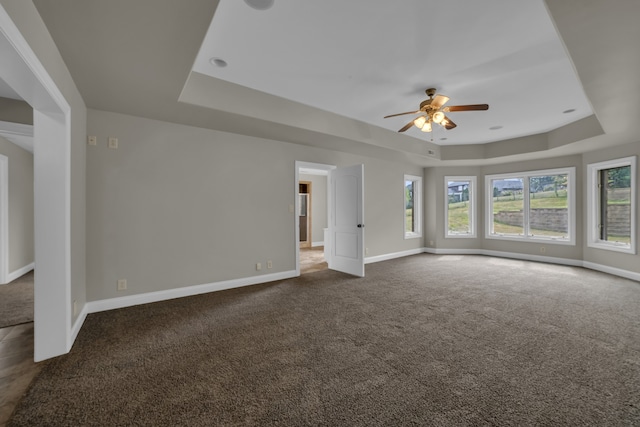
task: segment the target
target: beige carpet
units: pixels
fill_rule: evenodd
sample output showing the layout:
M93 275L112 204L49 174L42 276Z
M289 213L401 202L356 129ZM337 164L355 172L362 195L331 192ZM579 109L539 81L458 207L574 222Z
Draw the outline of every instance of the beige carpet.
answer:
M48 362L15 412L9 426L130 425L167 426L396 426L400 425L473 426L626 426L639 425L640 409L640 285L636 282L578 268L477 256L419 255L366 266L367 278L360 279L327 270L284 281L89 315L70 354Z
M34 272L32 271L5 285L0 285L0 328L6 327L33 321L34 317Z

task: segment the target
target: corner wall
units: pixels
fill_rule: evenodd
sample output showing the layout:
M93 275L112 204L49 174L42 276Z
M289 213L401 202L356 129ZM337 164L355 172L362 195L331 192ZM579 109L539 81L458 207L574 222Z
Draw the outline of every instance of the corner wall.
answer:
M425 247L431 252L472 252L512 254L521 258L557 260L572 265L583 265L631 278L640 277L640 265L637 261L639 254L627 254L588 247L587 242L587 164L631 156L640 156L640 142L627 144L589 152L579 155L558 157L524 162L472 167L445 167L425 168L425 198L427 202L427 234L425 238ZM561 168L564 167L576 167L576 246L556 245L547 243L508 241L484 238L485 212L485 200L484 180L486 175L515 172ZM478 237L474 239L445 239L444 202L444 177L450 175L476 175L478 179ZM545 246L546 252L541 257L540 246ZM639 239L638 226L635 238ZM636 209L636 216L640 215L640 211ZM640 224L638 217L635 223ZM430 245L430 241L434 241L434 245Z

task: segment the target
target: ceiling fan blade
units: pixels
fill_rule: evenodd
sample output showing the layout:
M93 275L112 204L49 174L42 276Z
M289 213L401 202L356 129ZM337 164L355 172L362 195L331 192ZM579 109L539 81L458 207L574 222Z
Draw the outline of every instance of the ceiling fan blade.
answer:
M431 106L435 109L440 109L449 99L449 97L443 95L437 94L431 103Z
M446 130L450 130L458 126L449 118L450 117L445 116L441 123L442 126L445 127Z
M466 105L450 106L446 107L441 111L448 112L469 111L488 110L490 105L486 104L474 104L472 105Z
M411 114L415 114L420 113L420 110L416 111L413 111L400 113L384 116L384 118L396 117L397 116Z
M400 132L404 132L410 128L410 127L414 125L414 120L412 120L399 130L397 131Z

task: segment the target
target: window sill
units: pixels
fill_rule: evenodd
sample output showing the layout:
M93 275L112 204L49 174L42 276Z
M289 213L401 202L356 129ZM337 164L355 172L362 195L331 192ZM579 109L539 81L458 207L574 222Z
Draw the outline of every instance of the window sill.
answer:
M411 239L422 238L422 234L420 233L405 233L404 238L406 240Z
M587 246L591 248L610 251L624 253L634 255L636 254L635 248L620 244L612 243L610 242L599 241L595 242L589 242Z
M504 240L511 241L515 241L531 243L543 243L548 244L567 245L571 245L575 246L575 241L568 239L561 239L549 237L545 237L539 236L531 237L520 235L506 235L493 234L484 236L487 239Z
M445 238L450 238L457 239L464 238L468 239L477 238L477 235L475 234L447 234L446 233Z

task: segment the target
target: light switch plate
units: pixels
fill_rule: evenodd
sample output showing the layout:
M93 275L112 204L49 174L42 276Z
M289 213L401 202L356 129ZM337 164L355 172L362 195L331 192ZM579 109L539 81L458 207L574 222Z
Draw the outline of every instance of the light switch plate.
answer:
M118 138L113 137L109 137L108 140L108 147L113 149L117 149L118 147Z

